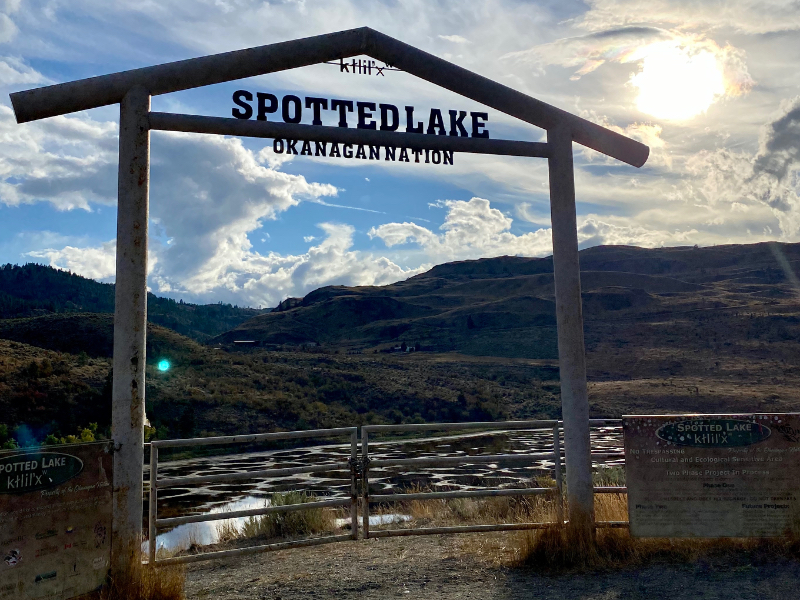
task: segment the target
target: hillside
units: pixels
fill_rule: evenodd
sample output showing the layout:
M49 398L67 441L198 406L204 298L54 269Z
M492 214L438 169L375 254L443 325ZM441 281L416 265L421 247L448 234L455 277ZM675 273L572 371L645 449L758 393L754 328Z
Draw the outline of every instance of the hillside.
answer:
M218 350L152 324L148 329L147 414L161 438L339 426L365 423L559 417L560 405L553 311L552 263L547 259L502 258L444 264L410 280L378 288L325 287L246 323L214 341L260 339L266 346L241 348L227 342ZM800 303L791 282L800 257L800 245L763 245L641 250L627 247L595 248L581 252L590 405L593 416L616 417L627 413L797 411L800 382ZM70 433L92 421L107 429L110 412L111 315L67 313L0 321L0 424L16 432L23 425L41 439L49 432ZM420 343L421 352L382 353L401 342ZM168 358L174 366L165 373L155 369L159 358Z
M502 257L440 265L423 274L392 285L377 287L325 287L312 292L303 298L284 302L272 312L253 317L211 341L226 345L238 340L252 340L265 347L331 346L354 350L383 350L404 343L430 351L453 351L475 355L551 359L557 357L552 259ZM590 338L595 325L624 318L655 319L675 311L745 307L755 299L793 304L794 293L774 253L777 249L789 264L800 260L800 244L758 244L749 246L724 246L709 248L675 248L595 247L581 252L582 288L587 334Z
M0 319L35 317L53 313L114 313L114 285L100 283L69 272L42 265L28 264L21 266L6 264L0 268ZM228 330L263 311L222 304L196 305L148 294L148 321L166 327L199 341L203 341Z

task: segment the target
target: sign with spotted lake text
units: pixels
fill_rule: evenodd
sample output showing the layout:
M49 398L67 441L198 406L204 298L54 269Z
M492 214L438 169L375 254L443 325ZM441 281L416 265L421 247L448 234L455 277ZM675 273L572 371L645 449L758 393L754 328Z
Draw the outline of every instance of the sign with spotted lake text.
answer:
M99 588L106 579L110 561L111 536L112 458L110 441L0 452L0 600L65 600L86 594Z
M629 517L631 534L637 537L769 537L782 535L794 520L800 517L800 490L797 483L800 476L800 414L742 414L726 415L629 416L623 418Z

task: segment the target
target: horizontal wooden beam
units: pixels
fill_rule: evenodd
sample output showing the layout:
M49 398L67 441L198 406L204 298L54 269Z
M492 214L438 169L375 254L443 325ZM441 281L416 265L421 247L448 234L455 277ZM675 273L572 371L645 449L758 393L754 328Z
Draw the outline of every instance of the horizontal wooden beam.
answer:
M636 167L641 167L647 160L649 153L648 146L482 76L376 31L370 30L366 54L403 70L432 83L517 118L547 130L564 125L571 132L573 141Z
M650 152L648 146L555 107L371 29L365 27L345 31L127 71L10 94L17 121L21 123L116 103L133 87L142 86L153 96L241 79L363 54L385 62L430 82L544 129L563 127L569 131L573 141L637 167L644 165Z
M315 126L277 122L150 112L150 130L173 131L277 139L286 139L381 146L415 149L532 157L548 157L548 147L546 143L405 133L326 126Z
M118 103L129 89L138 85L143 87L153 96L236 80L363 54L365 46L366 27L224 53L195 58L100 76L10 94L17 121L21 123L98 107Z

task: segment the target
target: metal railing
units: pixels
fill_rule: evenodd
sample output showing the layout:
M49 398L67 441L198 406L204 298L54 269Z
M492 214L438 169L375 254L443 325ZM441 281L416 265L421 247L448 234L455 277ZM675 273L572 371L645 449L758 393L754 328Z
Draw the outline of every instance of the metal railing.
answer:
M549 522L511 523L418 528L414 529L384 529L370 532L370 504L422 500L515 496L526 496L548 494L556 496L556 522L564 523L563 506L563 490L561 432L562 422L555 420L531 420L524 421L413 424L395 425L369 425L361 427L362 475L362 530L364 539L383 537L532 529L545 528L555 523ZM491 489L389 494L371 494L369 487L369 469L404 466L408 467L483 464L529 464L548 459L552 460L555 487L540 487L505 489ZM385 433L403 433L425 431L456 431L473 430L502 431L538 430L552 429L553 441L553 450L549 452L522 454L506 454L386 459L370 460L370 434ZM625 493L628 488L613 486L595 487L595 493ZM589 426L621 425L621 421L617 419L592 419ZM592 459L602 459L624 457L622 452L607 453L592 453ZM622 527L628 524L620 522L596 522L597 527Z
M150 469L148 559L149 565L179 564L225 557L237 556L297 547L310 546L358 538L358 427L340 428L233 436L155 441L150 443ZM347 534L291 541L251 547L157 559L157 529L185 524L244 517L252 517L274 513L347 506L350 505L351 533ZM280 477L297 474L350 469L350 499L336 499L235 511L159 519L157 508L159 490L182 486ZM298 467L260 470L228 474L158 479L158 463L159 449L167 448L238 444L310 438L329 438L350 435L350 459L345 462L336 462Z
M354 427L232 436L154 441L150 443L150 468L148 562L152 565L185 563L357 539L359 518L358 503L361 497L361 521L364 538L535 529L541 529L560 522L564 524L562 422L555 420L531 420L525 421L411 424L397 425L369 425L361 427L361 450L359 454L358 428ZM304 510L350 506L351 533L296 540L258 546L157 559L157 534L159 529L187 524ZM158 519L158 490L209 483L232 482L337 470L348 469L350 473L350 498L335 499L226 512L201 514ZM159 449L335 437L350 436L350 456L347 462L333 462L289 468L276 468L216 475L158 478ZM550 494L556 501L556 522L506 523L435 527L370 530L370 504L425 500L544 495ZM466 490L370 494L370 470L394 467L455 466L482 464L529 465L543 460L551 460L555 487L539 487L504 489L493 488ZM458 432L482 430L487 433L552 430L552 451L523 454L485 454L456 456L370 459L370 437L380 434L423 432ZM621 426L620 419L591 419L590 427ZM596 486L593 492L618 494L627 492L627 488L619 486ZM624 452L592 452L592 460L623 458ZM599 528L628 527L628 522L602 521L595 524ZM395 439L392 443L414 443L419 439Z

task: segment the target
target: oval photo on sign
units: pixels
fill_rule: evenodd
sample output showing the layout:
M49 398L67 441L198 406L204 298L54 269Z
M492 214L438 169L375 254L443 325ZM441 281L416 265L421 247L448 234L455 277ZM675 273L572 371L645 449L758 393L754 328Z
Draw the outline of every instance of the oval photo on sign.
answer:
M0 493L19 494L55 487L73 478L81 473L83 469L83 463L79 458L67 454L52 452L42 453L24 453L0 458Z
M711 448L716 447L739 447L751 445L767 439L771 434L771 430L763 424L739 419L691 419L668 424L661 427L656 431L656 435L662 440L680 445Z

